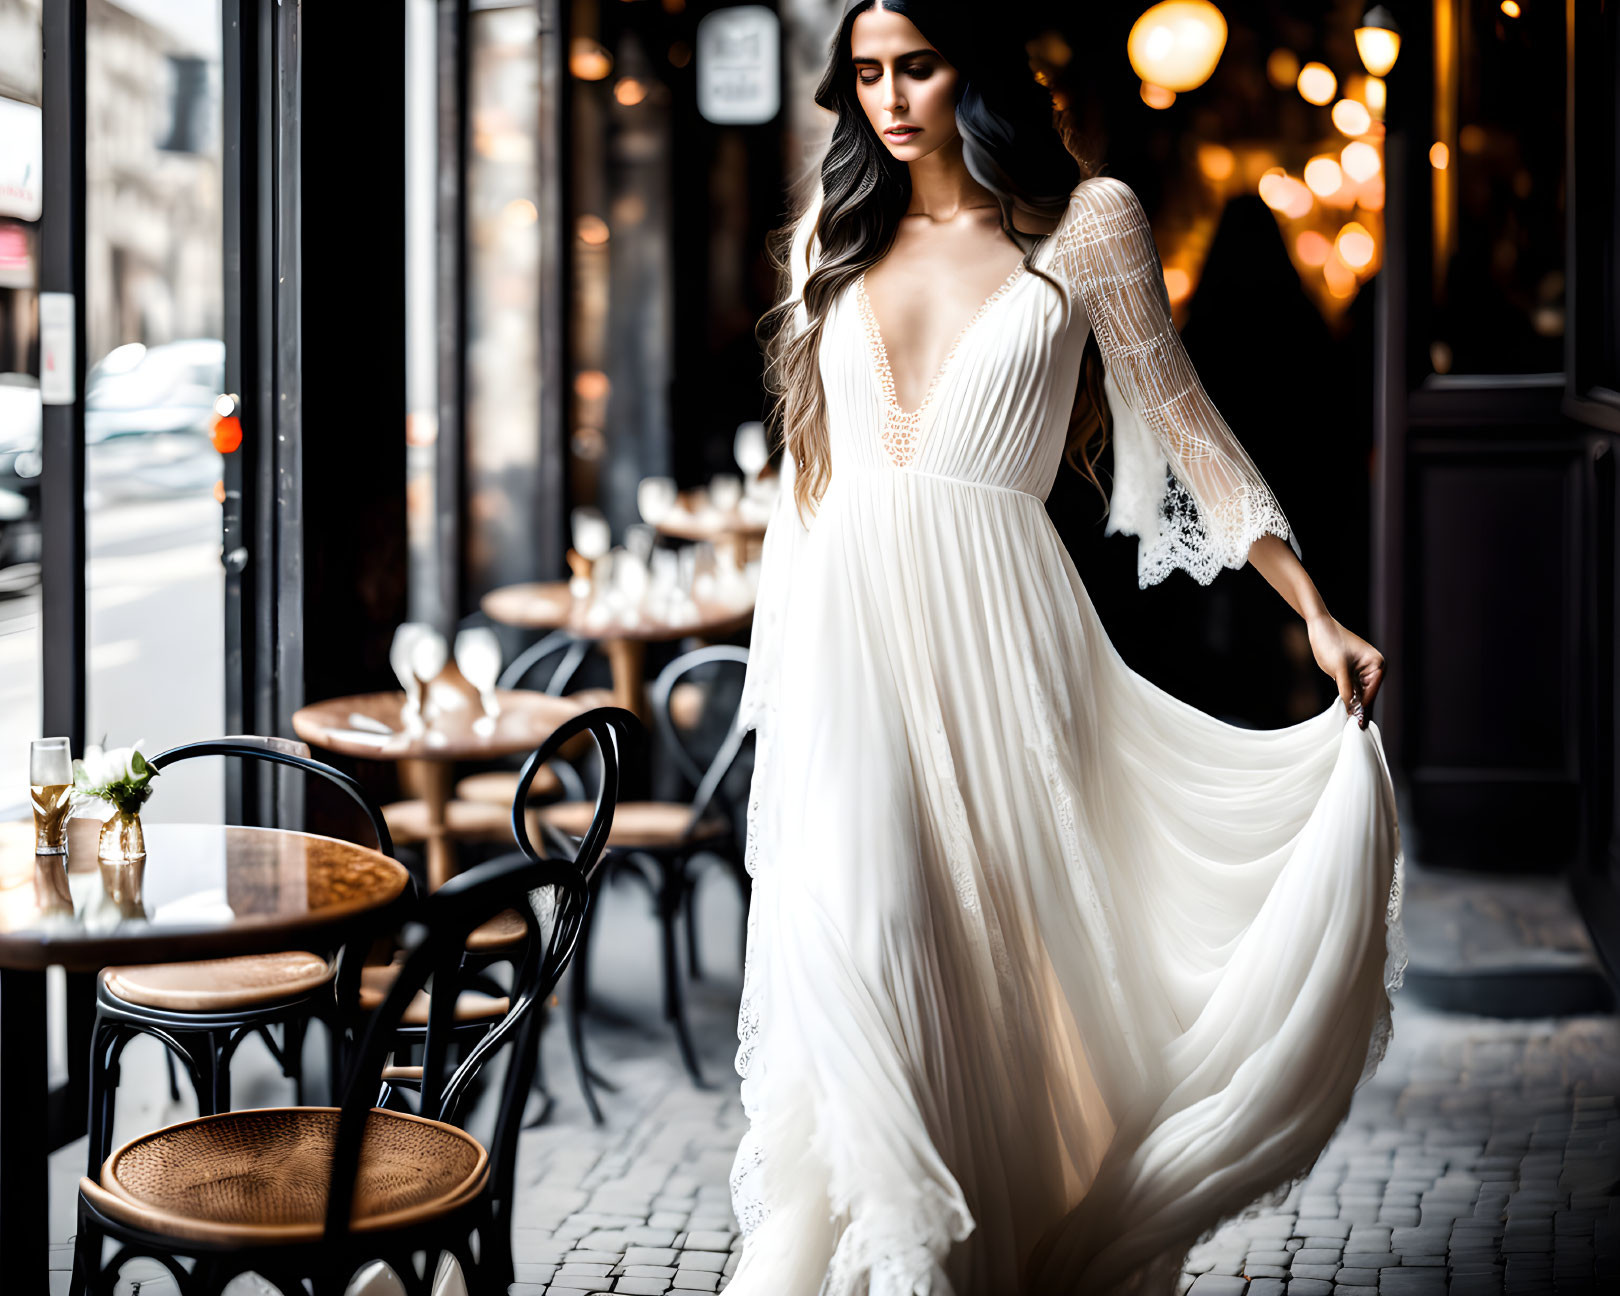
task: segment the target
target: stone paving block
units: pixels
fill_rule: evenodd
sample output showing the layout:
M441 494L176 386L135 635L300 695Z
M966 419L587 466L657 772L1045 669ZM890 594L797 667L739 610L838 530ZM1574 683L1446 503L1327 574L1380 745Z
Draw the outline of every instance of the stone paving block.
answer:
M1188 1296L1244 1296L1247 1283L1241 1276L1218 1275L1206 1273L1195 1279L1188 1291Z
M682 1269L677 1274L672 1285L672 1290L681 1291L689 1291L712 1292L718 1289L721 1278L720 1273L688 1269Z
M617 1278L612 1289L616 1293L629 1293L633 1296L665 1296L670 1289L669 1279L629 1278Z

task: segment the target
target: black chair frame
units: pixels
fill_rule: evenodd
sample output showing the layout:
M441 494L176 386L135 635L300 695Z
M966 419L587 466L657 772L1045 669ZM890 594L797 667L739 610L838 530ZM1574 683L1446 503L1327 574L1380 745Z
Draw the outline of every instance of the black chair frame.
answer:
M369 1019L347 1066L321 1237L310 1241L238 1247L186 1241L137 1227L105 1214L80 1191L74 1291L87 1280L93 1296L111 1293L125 1259L149 1255L167 1268L186 1296L217 1293L241 1273L256 1272L288 1293L301 1292L309 1280L317 1296L339 1296L360 1266L381 1259L393 1268L410 1296L428 1296L441 1253L454 1254L471 1291L502 1290L512 1281L511 1220L517 1136L538 1045L539 1009L574 955L589 900L589 878L599 860L617 802L620 743L634 740L639 726L628 712L601 707L572 718L554 732L524 767L528 775L578 732L591 733L604 770L591 827L570 859L542 858L528 841L519 800L513 827L522 853L477 865L416 903L415 919L402 933L406 956L383 1002ZM431 983L437 992L431 996L421 1082L422 1115L457 1124L484 1068L499 1048L513 1047L500 1091L486 1185L473 1199L437 1218L400 1228L351 1232L350 1221L366 1126L408 1004ZM507 908L523 914L528 935L519 954L510 1008L455 1067L448 1065L455 999L468 934ZM530 895L548 887L555 897L549 934L542 928ZM100 1255L108 1239L119 1245L111 1264L103 1268ZM412 1257L425 1252L425 1267L417 1271ZM189 1272L179 1257L196 1260Z
M582 1092L594 1122L602 1123L603 1115L592 1086L610 1088L590 1065L584 1046L584 1016L589 1009L588 958L598 893L605 882L622 877L635 878L647 888L660 924L663 1013L673 1030L684 1066L695 1085L706 1086L687 1022L681 982L679 923L684 912L688 924L688 960L696 960L691 902L695 879L690 864L701 854L712 853L728 861L735 852L716 840L693 840L693 835L712 805L734 824L734 812L720 789L750 734L730 725L726 736L705 769L684 744L670 715L670 700L677 683L694 669L716 662L747 663L747 648L720 643L696 649L674 658L658 675L650 692L656 731L664 738L681 769L697 784L681 839L669 847L610 847L592 881L592 897L570 979L568 1010L569 1037ZM572 836L546 824L547 837L566 843ZM740 859L735 863L740 876L746 878Z

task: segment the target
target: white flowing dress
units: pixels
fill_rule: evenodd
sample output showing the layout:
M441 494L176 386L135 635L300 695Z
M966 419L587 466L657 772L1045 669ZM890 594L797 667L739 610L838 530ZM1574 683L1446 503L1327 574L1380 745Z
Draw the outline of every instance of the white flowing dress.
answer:
M832 306L819 351L834 471L807 527L794 506L789 475L767 530L740 726L758 730L746 853L753 884L737 1062L749 1128L737 1152L730 1188L745 1241L731 1296L1102 1296L1173 1293L1185 1252L1216 1225L1281 1196L1307 1172L1384 1054L1401 969L1399 833L1378 727L1358 728L1337 700L1315 718L1278 730L1246 730L1210 717L1135 674L1115 651L1043 506L1060 462L1087 334L1096 331L1107 373L1116 467L1109 528L1138 536L1143 586L1181 567L1205 584L1266 532L1293 538L1277 502L1201 388L1173 325L1151 229L1133 192L1118 179L1084 180L1033 260L1058 286L1020 266L965 326L918 411L902 411L861 280ZM804 221L794 256L800 283L815 249Z

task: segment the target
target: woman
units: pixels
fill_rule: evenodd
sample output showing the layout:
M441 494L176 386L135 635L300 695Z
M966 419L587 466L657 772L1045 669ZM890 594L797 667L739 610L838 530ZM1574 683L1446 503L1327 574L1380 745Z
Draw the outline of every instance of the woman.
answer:
M1384 1052L1398 953L1398 828L1377 730L1364 720L1383 673L1379 653L1333 619L1295 555L1283 511L1199 386L1175 332L1149 227L1134 194L1117 179L1081 175L1016 44L989 49L987 13L929 0L850 0L817 99L838 113L816 201L798 224L775 352L786 426L785 484L767 534L741 723L758 729L747 854L754 885L737 1063L750 1122L731 1179L746 1244L729 1291L740 1296L989 1296L1173 1292L1185 1250L1212 1226L1305 1174ZM1042 505L1065 451L1094 481L1097 419L1070 421L1083 368L1093 411L1110 411L1116 464L1108 529L1138 536L1142 585L1183 567L1201 582L1249 560L1306 621L1317 662L1339 683L1340 703L1289 729L1242 731L1179 702L1130 670L1113 649Z

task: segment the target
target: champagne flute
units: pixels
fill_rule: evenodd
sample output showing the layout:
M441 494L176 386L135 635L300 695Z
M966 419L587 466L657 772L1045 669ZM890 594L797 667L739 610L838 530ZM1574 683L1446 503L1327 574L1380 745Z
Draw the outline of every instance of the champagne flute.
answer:
M594 561L608 552L612 545L610 525L601 510L590 506L583 506L572 509L570 517L574 549L588 559Z
M423 719L430 724L438 717L441 699L434 698L433 686L443 672L449 660L449 647L443 635L429 627L414 640L411 649L411 669L418 679L421 691Z
M736 430L734 438L734 458L751 483L768 462L769 452L764 423L756 420L740 423Z
M32 741L30 748L30 774L31 796L36 832L36 855L66 855L65 825L71 805L72 767L68 737L50 737Z

